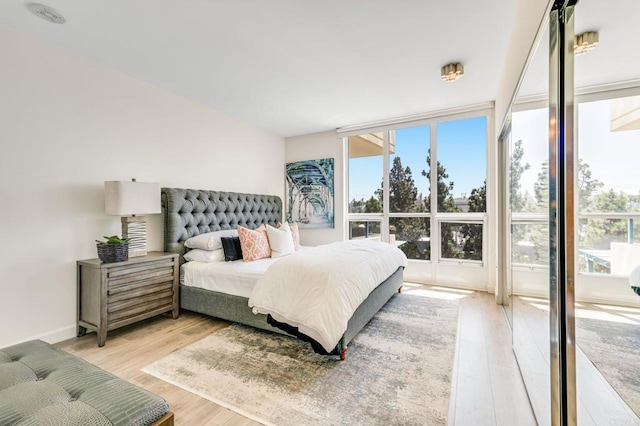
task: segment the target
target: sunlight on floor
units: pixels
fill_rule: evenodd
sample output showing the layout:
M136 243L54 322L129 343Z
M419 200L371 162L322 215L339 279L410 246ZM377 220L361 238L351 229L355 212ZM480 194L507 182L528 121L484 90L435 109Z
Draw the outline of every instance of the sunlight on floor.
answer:
M468 296L468 295L473 294L473 291L467 290L434 286L429 286L420 284L408 283L404 282L402 293L414 296L426 297L447 300L458 300Z
M640 325L640 308L600 304L593 304L582 302L575 302L575 317L589 319L628 324L636 324ZM527 296L517 296L523 301L527 302L529 305L548 313L549 311L549 302L547 299Z
M587 308L583 309L575 309L575 316L578 318L592 319L611 322L631 324L638 324L638 321L626 317L619 314L589 309Z
M603 305L605 304L593 304L593 306L595 306L601 309L606 310L625 312L635 314L640 314L640 308L625 306Z

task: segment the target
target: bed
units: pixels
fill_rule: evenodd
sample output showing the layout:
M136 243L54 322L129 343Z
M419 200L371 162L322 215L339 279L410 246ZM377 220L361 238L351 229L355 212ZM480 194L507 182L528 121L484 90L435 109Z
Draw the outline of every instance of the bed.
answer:
M175 188L162 188L161 193L162 207L164 219L164 251L180 254L180 264L184 265L185 241L193 236L220 230L235 229L239 226L254 229L265 223L275 227L282 219L282 201L278 196ZM272 320L278 327L271 325L266 314L254 314L246 297L180 284L180 308L274 332L286 334L296 334L295 330L289 329L285 332L280 328L284 325ZM357 308L349 320L346 329L332 353L345 360L348 344L355 336L393 295L401 291L403 280L403 267L398 267L394 272L380 282Z

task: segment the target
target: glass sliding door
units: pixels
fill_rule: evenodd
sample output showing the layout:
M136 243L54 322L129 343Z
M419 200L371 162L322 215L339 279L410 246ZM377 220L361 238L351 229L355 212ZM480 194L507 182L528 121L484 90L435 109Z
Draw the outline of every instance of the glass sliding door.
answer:
M633 17L640 13L638 2L581 0L577 2L555 2L550 22L521 82L513 108L508 136L501 139L503 145L502 163L508 172L503 174L503 228L509 236L504 238L502 258L511 260L505 268L507 288L513 291L508 312L512 322L513 346L539 424L640 424L640 383L637 379L640 362L640 299L633 289L633 271L640 263L637 222L640 218L640 169L636 165L640 147L640 66L640 52L632 48L630 36L640 31ZM602 43L595 49L578 56L574 54L575 38L571 27L578 33L600 30ZM551 72L544 77L545 62Z
M640 297L632 289L632 271L640 265L640 244L637 224L640 218L640 169L637 165L640 155L640 53L633 45L640 32L637 18L640 14L640 3L618 0L603 2L595 0L581 0L576 7L575 24L577 34L598 31L600 42L595 48L575 56L576 104L576 152L574 160L577 167L576 186L577 225L575 230L576 250L576 316L578 421L599 424L640 424L640 317Z

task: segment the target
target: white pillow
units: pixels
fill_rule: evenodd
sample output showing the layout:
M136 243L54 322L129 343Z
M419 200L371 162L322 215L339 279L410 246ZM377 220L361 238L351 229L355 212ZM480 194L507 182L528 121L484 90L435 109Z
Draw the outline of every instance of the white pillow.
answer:
M217 262L221 261L224 262L225 258L223 249L209 250L193 249L185 253L184 257L186 261L211 262Z
M222 249L221 237L229 237L238 236L237 229L231 229L229 230L223 230L201 234L190 238L185 241L185 246L192 249L213 250Z
M285 256L295 252L295 247L291 231L289 226L287 223L283 223L279 229L278 229L266 224L267 235L271 249L271 257L274 258Z

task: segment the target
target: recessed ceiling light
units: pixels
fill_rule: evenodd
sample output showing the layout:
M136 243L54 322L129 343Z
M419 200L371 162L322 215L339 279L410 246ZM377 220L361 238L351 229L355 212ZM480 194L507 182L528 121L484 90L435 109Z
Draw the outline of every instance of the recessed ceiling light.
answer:
M452 63L446 65L441 68L441 77L443 81L448 82L452 82L457 80L464 75L464 70L462 64L458 63Z
M36 3L30 3L28 6L29 10L37 16L49 22L58 24L62 24L66 22L66 19L58 12L54 9L48 6Z

